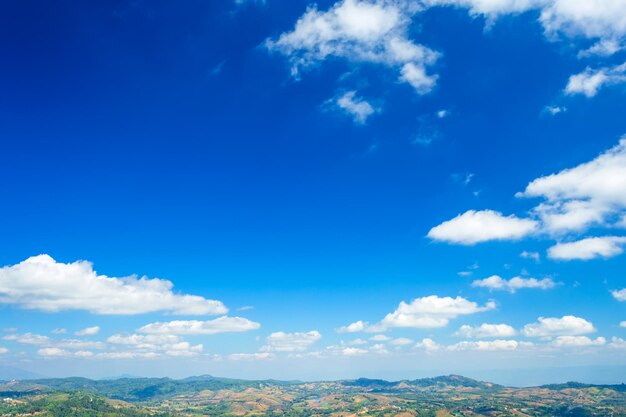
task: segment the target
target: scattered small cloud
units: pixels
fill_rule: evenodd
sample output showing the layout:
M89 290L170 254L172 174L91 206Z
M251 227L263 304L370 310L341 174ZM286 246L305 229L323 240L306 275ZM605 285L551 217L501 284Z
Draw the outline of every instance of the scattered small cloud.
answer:
M261 325L245 318L224 316L215 319L203 321L193 320L181 320L166 322L157 322L146 325L140 328L138 332L150 334L187 335L209 335L221 333L242 332L259 329Z
M77 336L90 336L98 334L100 331L100 327L98 326L94 326L92 327L88 327L80 330L74 333Z
M261 352L304 352L312 345L319 341L322 336L317 330L306 332L287 333L283 332L275 332L266 338L266 345L261 348Z
M550 115L554 116L558 114L563 113L567 111L567 108L562 106L551 106L549 105L544 107L543 112Z
M524 259L529 259L534 261L537 263L539 263L541 259L541 255L537 252L524 251L520 253L520 257Z
M477 327L473 327L468 325L462 325L454 335L458 337L469 338L492 338L511 337L517 334L516 330L512 326L505 324L490 324L484 323Z
M515 277L508 280L504 279L497 275L494 275L481 280L475 280L472 284L473 287L477 287L486 288L492 290L500 290L507 291L511 293L514 293L521 289L540 289L544 290L554 288L557 284L550 278L546 278L539 280L535 278L529 278Z
M615 290L611 292L612 296L617 300L621 302L626 302L626 288L619 290Z
M369 117L379 111L379 109L374 108L368 101L356 95L356 91L348 91L336 97L327 102L327 106L332 105L351 117L356 124L365 124Z

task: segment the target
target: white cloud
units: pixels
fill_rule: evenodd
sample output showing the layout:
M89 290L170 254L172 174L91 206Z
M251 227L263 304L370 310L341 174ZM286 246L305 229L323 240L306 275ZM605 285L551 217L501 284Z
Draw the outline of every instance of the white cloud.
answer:
M490 240L518 239L541 232L557 237L572 234L581 234L591 227L622 228L626 226L626 136L620 140L619 144L590 161L562 171L535 179L528 184L524 191L516 194L517 197L544 199L530 211L531 218L506 217L497 212L489 210L477 211L471 210L431 229L428 236L435 240L468 245ZM610 257L622 253L626 237L621 236L586 237L575 242L559 243L549 249L548 255L554 259L590 259L598 257ZM530 252L524 255L530 257Z
M501 340L497 340L489 341L465 341L457 343L453 345L447 346L446 350L457 351L471 350L484 351L501 351L516 350L520 346L520 342L513 340Z
M240 361L244 360L248 361L255 360L264 360L272 358L272 354L265 352L260 352L258 353L236 353L228 355L228 359L234 361Z
M342 326L336 330L338 333L352 333L365 331L367 325L368 324L363 321L359 320L346 326Z
M457 0L424 0L425 4L430 7L437 6L444 6L448 5L467 8L471 15L484 15L492 19L496 18L503 15L510 14L522 13L540 6L545 2L539 0Z
M21 344L34 345L42 345L46 344L50 342L50 338L46 336L30 333L20 334L14 334L3 337L3 340L14 341Z
M370 116L377 112L377 111L370 103L356 95L356 91L348 91L342 95L333 99L332 102L340 109L347 114L352 117L354 122L358 124L364 124Z
M410 62L403 65L400 71L401 74L399 80L403 81L409 84L420 94L426 94L432 90L435 86L438 78L436 75L428 75L423 65L417 65L411 62Z
M567 336L573 336L586 334L595 332L596 331L592 323L582 318L569 315L558 318L548 318L540 317L537 322L525 325L522 331L523 334L528 337L544 337Z
M0 269L0 302L6 304L14 304L24 308L52 312L67 310L84 310L97 314L137 314L162 311L174 314L199 315L210 314L224 314L227 310L221 302L193 295L176 294L172 291L173 285L170 281L160 279L140 278L133 276L118 278L99 275L94 271L91 262L79 261L65 264L57 262L48 255L38 255L12 266L6 266Z
M613 39L604 39L599 41L593 45L589 48L578 53L578 58L586 58L596 56L605 57L613 55L618 52L624 49L624 46L617 41Z
M442 346L436 343L433 339L429 338L425 338L420 342L416 343L415 348L424 350L427 352L433 352L441 349L443 347Z
M544 1L540 19L548 35L564 35L570 37L583 36L590 39L616 40L621 39L626 35L626 0L594 0L582 1L560 0Z
M5 354L9 352L9 349L1 347L0 348L0 354Z
M452 298L433 295L414 299L411 303L401 302L398 307L394 312L388 314L381 322L379 326L383 329L396 328L437 328L447 326L449 320L464 315L469 315L491 310L495 308L495 303L490 301L486 305L481 307L476 303L461 297Z
M155 346L165 344L174 344L180 342L180 338L178 336L166 334L134 334L126 335L116 334L107 338L107 342L114 344L129 345L149 348L153 348Z
M186 341L182 340L177 336L173 335L157 334L146 334L148 335L137 334L123 335L117 334L109 337L106 341L113 345L120 345L130 349L121 352L113 350L106 357L110 359L125 359L129 357L157 357L163 355L173 357L193 357L203 352L203 345L199 344L193 345Z
M626 340L616 337L612 337L611 342L609 345L610 348L619 349L626 349Z
M401 337L402 338L397 338L390 341L389 344L393 345L394 346L405 346L410 345L414 343L412 339Z
M626 321L622 321L621 323L620 321L620 327L625 328L626 328Z
M321 339L321 334L317 331L310 331L308 332L297 332L293 333L275 332L269 335L266 339L266 345L262 347L261 351L266 352L304 352L312 345Z
M539 253L538 252L534 252L524 251L520 253L520 257L526 259L530 259L536 261L534 262L539 262L541 259L541 257Z
M602 42L622 43L626 34L626 0L594 0L582 1L560 0L423 0L427 6L446 5L452 5L467 8L472 15L485 15L492 24L497 18L505 15L522 13L532 10L538 10L540 14L539 21L543 26L547 37L556 41L559 37L598 39ZM617 52L618 48L610 47L597 47L606 54L610 52Z
M594 97L602 87L613 85L626 83L626 62L624 64L601 68L597 69L587 68L582 72L577 74L571 75L565 88L565 93L569 95L582 94L588 97Z
M611 292L612 296L617 300L621 302L625 302L626 300L626 288L619 290L615 290Z
M375 344L370 347L370 352L377 354L388 354L389 352L385 346L386 345L380 344Z
M543 197L546 201L535 209L547 230L556 233L576 231L581 231L595 224L611 224L611 219L617 215L626 213L626 154L626 138L622 138L619 144L590 161L552 175L541 177L529 183L524 192L516 195L520 197Z
M57 335L65 334L67 333L67 329L63 328L56 328L52 330L51 333Z
M368 350L366 349L350 347L346 347L341 350L341 354L344 356L354 356L363 355L368 353Z
M68 349L73 351L96 348L97 349L101 349L104 347L104 343L84 340L68 339L52 339L46 336L30 333L26 333L24 334L14 334L3 337L4 340L13 341L20 344L45 346L47 348Z
M291 63L293 76L298 76L303 69L332 57L342 58L353 62L374 63L397 69L401 74L400 78L413 86L420 95L429 92L436 82L436 77L427 75L425 68L437 60L438 54L428 48L413 42L407 37L413 11L402 2L379 0L368 1L354 0L344 0L336 3L326 11L320 11L313 5L297 20L293 31L283 33L276 40L268 39L265 44L270 51L277 51L287 56Z
M491 210L484 210L480 211L470 210L450 220L444 222L439 225L432 228L428 233L428 237L434 240L465 245L471 245L482 242L493 240L517 240L529 235L536 231L538 224L536 221L529 219L524 219L513 216L505 216L498 212Z
M179 335L209 335L230 332L243 332L260 328L260 324L241 317L233 317L223 316L218 318L206 321L190 320L181 320L166 322L158 322L149 324L144 326L139 329L140 333Z
M80 330L74 333L77 336L89 336L98 334L100 331L100 327L98 326L91 326L93 327L88 327Z
M50 347L46 348L38 349L37 353L39 356L52 358L67 357L87 358L93 356L93 353L89 351L78 351L74 352L54 347Z
M378 334L371 337L370 338L371 341L378 342L385 342L391 339L387 336L382 334Z
M599 337L595 339L592 339L586 336L560 336L550 343L557 347L577 347L598 346L602 346L606 344L606 339L603 337Z
M101 349L105 348L105 344L101 342L95 341L82 340L72 339L64 339L60 340L55 340L50 343L56 347L64 349L76 350L93 349Z
M554 116L560 113L566 112L567 110L567 108L560 106L549 106L549 105L544 107L544 112Z
M491 290L500 290L509 291L510 293L514 293L520 289L550 289L556 286L555 282L550 278L546 278L539 280L535 278L529 278L515 277L507 281L496 274L485 279L473 281L472 286L477 287L487 288Z
M102 359L110 359L114 360L127 359L155 359L161 356L157 353L153 352L131 351L113 351L111 352L105 352L95 355L95 358Z
M388 314L379 323L371 324L363 321L359 321L338 329L339 332L383 332L393 328L438 328L448 326L449 320L464 315L468 315L491 310L496 307L495 302L491 301L481 306L462 297L451 298L433 295L414 299L410 304L402 301L394 312Z
M484 323L477 327L466 325L461 326L455 334L455 336L466 338L498 338L515 336L517 333L515 329L511 326L506 324L490 324Z
M361 345L365 345L369 343L366 340L362 339L359 338L348 342L346 344L354 346Z
M563 243L558 243L548 249L548 255L551 259L562 260L588 260L598 258L609 258L623 253L623 247L626 243L626 237L606 236L602 237L592 237L573 242Z

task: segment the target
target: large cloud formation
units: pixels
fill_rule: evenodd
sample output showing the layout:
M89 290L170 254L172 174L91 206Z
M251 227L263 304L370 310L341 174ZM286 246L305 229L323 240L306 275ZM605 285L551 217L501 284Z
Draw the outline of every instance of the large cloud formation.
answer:
M402 301L396 310L388 314L378 323L372 325L361 320L338 329L339 333L368 332L382 332L392 328L414 328L421 329L446 327L450 320L460 316L474 314L495 309L496 303L491 301L482 306L477 303L458 296L454 298L433 295L415 299L409 303Z
M164 312L181 315L208 315L225 314L227 309L222 302L195 295L178 294L173 292L173 285L171 281L161 279L132 276L117 278L97 274L89 261L78 261L71 263L61 263L46 255L32 256L16 265L6 266L0 269L0 303L16 305L26 309L54 312L69 310L82 310L97 314L113 314L126 315L157 312Z
M583 234L593 227L602 227L614 230L626 228L626 153L626 138L622 138L617 145L592 160L550 175L544 176L531 181L523 191L515 195L520 198L538 198L543 200L530 211L527 218L512 216L505 216L492 210L468 211L431 229L428 235L431 239L451 243L467 245L493 240L513 240L539 233L545 234L560 240L564 237L571 237L554 245L548 252L549 257L561 260L607 258L621 254L626 243L626 236L594 236L572 241L571 236Z
M303 69L333 58L338 58L357 63L373 63L396 69L399 80L412 86L418 94L426 94L434 88L438 78L436 74L429 74L428 70L442 54L414 41L409 37L409 28L414 18L429 9L436 7L456 7L468 10L471 16L485 16L488 25L495 24L499 17L530 12L537 13L539 22L543 27L546 38L552 41L585 39L595 42L592 46L579 52L578 56L582 58L612 55L625 48L626 30L626 0L592 0L582 1L560 0L374 0L340 0L326 10L320 10L314 5L310 6L294 25L293 29L265 42L267 48L285 55L291 64L291 73L298 77ZM584 72L571 77L565 90L567 94L583 94L592 97L602 86L626 82L623 65L596 69L588 67Z

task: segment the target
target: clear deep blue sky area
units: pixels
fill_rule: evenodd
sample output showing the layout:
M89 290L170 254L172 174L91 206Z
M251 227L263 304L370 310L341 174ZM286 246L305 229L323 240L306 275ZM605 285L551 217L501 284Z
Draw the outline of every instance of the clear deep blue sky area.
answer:
M74 1L4 0L0 6L0 373L105 377L123 374L179 377L202 374L249 378L327 379L361 377L406 378L455 373L519 385L576 379L588 382L623 382L626 363L626 102L626 0L346 0L310 2L306 0Z

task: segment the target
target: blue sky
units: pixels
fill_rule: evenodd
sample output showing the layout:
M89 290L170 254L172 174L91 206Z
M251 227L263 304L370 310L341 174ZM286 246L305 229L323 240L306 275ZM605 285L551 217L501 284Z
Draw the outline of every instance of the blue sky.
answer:
M568 377L600 382L620 382L626 362L626 140L625 114L626 6L623 0L596 0L582 4L560 0L443 0L248 1L230 2L70 2L6 2L0 6L0 123L2 184L0 274L0 364L44 375L105 377L119 374L184 376L203 373L237 377L317 379L359 377L409 378L452 372L519 384L553 381Z

